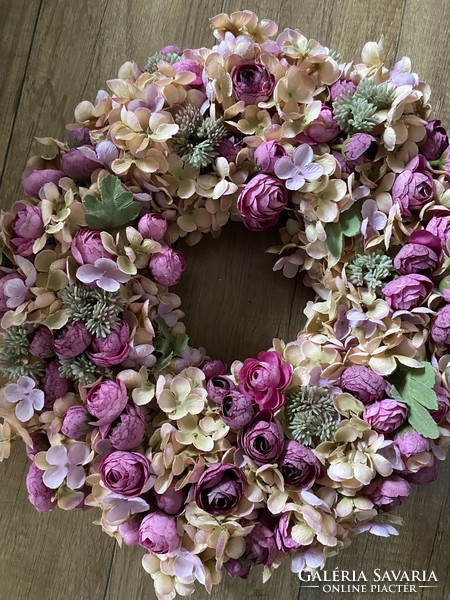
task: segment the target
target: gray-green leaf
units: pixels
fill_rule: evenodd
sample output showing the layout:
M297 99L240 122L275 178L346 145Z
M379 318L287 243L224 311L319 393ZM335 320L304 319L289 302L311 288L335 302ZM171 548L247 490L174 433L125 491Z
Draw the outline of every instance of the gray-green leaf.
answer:
M100 189L100 198L90 195L86 196L83 201L86 212L85 217L87 225L94 229L107 231L117 229L126 225L135 219L139 215L141 208L140 204L133 200L133 194L124 190L121 182L119 178L109 174L101 180L99 187Z

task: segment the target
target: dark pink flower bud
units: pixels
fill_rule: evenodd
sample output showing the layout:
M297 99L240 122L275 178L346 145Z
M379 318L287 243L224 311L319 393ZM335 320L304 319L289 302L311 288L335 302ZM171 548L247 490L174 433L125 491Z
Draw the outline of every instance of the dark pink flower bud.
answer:
M40 470L33 461L30 465L26 479L26 486L28 493L28 498L30 502L38 512L51 512L56 506L56 501L52 500L55 491L47 488L43 482L43 477L44 471Z
M111 454L107 455L100 461L99 472L101 480L104 486L112 492L118 494L128 497L135 497L140 495L147 486L150 476L150 464L147 458L140 453L132 452L115 451Z
M208 382L206 387L208 395L215 403L220 404L223 400L224 397L228 395L230 391L235 389L235 385L229 377L225 376L213 376Z
M114 449L121 450L131 450L137 448L143 441L145 434L145 423L143 411L138 406L132 405L127 405L124 410L119 416L109 433L108 438Z
M274 167L277 160L282 157L288 155L282 144L274 140L267 142L263 142L255 149L255 159L258 166L261 170L272 175L274 172Z
M219 359L214 359L212 360L206 361L202 364L201 369L204 373L207 380L211 379L212 377L216 377L221 376L226 374L227 370L227 366L225 362Z
M103 246L101 239L100 231L90 229L86 227L81 227L74 235L71 245L71 251L74 258L80 265L89 264L94 264L97 259L102 258L106 258L113 259L114 257Z
M231 429L240 430L251 421L254 415L254 404L251 398L249 398L244 395L238 390L231 390L223 399L221 406L221 417L225 424L229 426Z
M195 486L195 500L199 508L213 515L223 515L231 513L238 505L243 495L244 485L244 478L240 470L235 466L231 464L214 464L206 469Z
M300 134L296 139L303 142L310 143L326 143L332 141L341 134L341 130L338 124L334 118L332 110L327 106L323 104L318 118L307 127L304 133Z
M228 162L235 162L237 156L239 152L242 148L238 140L232 136L223 138L216 147L217 155L226 158Z
M31 460L33 460L36 454L42 451L46 451L49 449L50 445L48 438L46 434L42 432L37 432L31 435L33 447L26 446L25 448L27 456Z
M37 328L34 333L32 340L29 347L30 354L36 357L41 358L45 358L50 356L54 354L53 343L53 336L51 331L47 327L43 326Z
M450 345L450 305L447 305L440 309L432 324L431 331L431 336L434 341L439 344Z
M62 155L60 160L61 168L68 177L77 180L87 180L95 170L102 168L102 164L85 156L78 148L71 148L70 150ZM83 147L94 149L94 147L89 145Z
M390 384L380 375L376 373L369 368L364 366L356 365L347 368L341 376L341 386L343 390L353 394L365 404L380 400L390 392Z
M251 563L242 558L238 559L230 559L224 564L224 568L231 577L236 578L238 577L243 579L247 579L249 575L251 567Z
M389 434L403 425L407 417L407 406L392 399L386 399L374 403L367 406L364 412L364 419L376 432L384 434Z
M258 231L268 229L276 224L281 213L284 209L288 201L288 192L283 182L273 176L265 174L258 174L247 183L238 196L237 207L245 225L249 230Z
M10 240L14 250L14 253L20 256L25 257L32 255L34 242L41 237L44 232L42 217L39 207L35 206L24 205L24 207L18 210L11 226L12 235Z
M128 342L130 334L129 327L126 321L120 320L117 327L103 338L95 337L87 354L91 361L98 366L103 367L107 367L120 364L128 355L130 351L130 346Z
M393 261L394 268L403 275L412 274L431 274L439 265L442 252L440 248L440 239L426 231L418 231L413 233L420 234L414 238L411 234L410 241L398 252ZM438 252L427 244L423 244L414 240L417 239L424 239L429 236L435 241L437 241Z
M188 486L177 490L175 488L175 480L162 494L158 494L154 489L153 494L157 507L162 511L170 515L177 515L181 513L184 507L187 498Z
M443 250L445 250L447 246L447 242L450 236L450 215L442 214L443 215L434 216L429 222L426 227L426 231L430 232L439 238L441 242Z
M344 80L339 80L331 86L330 93L332 103L341 95L345 93L352 93L356 92L357 87L353 82Z
M77 322L70 323L60 330L55 331L54 336L54 347L57 354L63 358L72 358L80 355L87 349L91 342L92 337L85 325L82 321L75 321Z
M388 304L394 311L401 310L409 311L423 304L432 292L433 288L433 282L426 276L418 274L410 274L401 276L397 279L391 281L384 287L382 291Z
M269 464L273 464L277 462L283 451L285 440L283 430L280 423L275 418L271 412L267 410L263 410L257 414L251 422L245 427L239 431L238 442L245 455L258 465Z
M274 534L276 545L278 550L284 553L288 552L291 550L299 548L301 545L292 538L292 525L290 521L291 513L285 511L281 516L277 525L275 529Z
M92 428L88 425L89 415L84 406L77 405L69 407L63 418L61 429L61 431L64 435L73 440L82 440L91 429Z
M118 526L118 531L121 536L124 543L128 546L135 546L139 545L139 530L141 522L141 519L135 518L131 518L126 521Z
M385 510L392 510L404 502L409 496L411 489L409 483L401 477L394 475L387 478L381 477L377 478L362 491L376 506Z
M287 485L296 489L309 489L322 474L322 468L319 461L310 449L293 440L285 441L283 452L278 460L278 467L282 474Z
M90 145L91 140L90 139L90 129L88 128L81 127L70 131L67 137L67 143L70 148L75 148L86 145Z
M406 459L421 453L428 452L430 449L430 441L415 430L410 431L406 430L396 436L395 441L396 445L398 448L402 457Z
M177 523L175 518L160 511L157 511L146 516L141 523L139 530L139 537L140 545L155 554L163 554L172 553L180 547L181 539L177 530Z
M441 423L450 412L450 395L447 389L436 384L433 388L436 393L438 402L438 409L429 412L437 424Z
M262 564L266 566L271 566L276 558L277 551L274 533L271 529L259 521L254 527L250 533L245 539L246 543L246 556L253 564Z
M275 78L267 69L264 65L252 62L243 63L233 67L231 74L233 89L236 100L242 101L247 105L257 105L258 103L267 101L271 97L275 84Z
M427 485L433 482L437 479L438 473L438 462L434 456L431 464L423 467L416 472L403 471L402 476L409 482L413 484L423 485Z
M22 185L25 192L29 197L35 198L39 198L39 190L47 183L53 183L57 186L60 179L66 175L63 171L54 169L44 169L42 170L34 169L30 172L25 172L22 177Z
M162 215L154 213L152 214L146 214L141 217L138 223L138 231L145 239L152 239L158 242L162 241L167 231L167 219Z
M43 376L41 380L41 388L45 394L45 401L44 408L47 410L52 407L56 399L63 397L70 389L70 382L60 375L59 368L60 364L58 360L55 359L48 362Z
M98 421L90 423L97 426L109 425L121 414L128 402L128 395L127 390L124 384L121 380L114 381L110 380L103 380L90 388L87 394L85 405L90 414L98 419Z
M152 255L150 261L149 265L152 276L155 282L167 286L171 286L177 284L186 266L186 262L182 253L168 246L163 246L159 252Z
M449 142L446 130L441 124L441 120L432 120L426 124L425 128L426 130L426 137L424 142L420 147L419 152L428 160L438 160L448 146Z
M358 133L345 140L342 146L342 154L349 165L353 168L360 165L367 164L373 161L378 151L378 142L374 137L366 133Z

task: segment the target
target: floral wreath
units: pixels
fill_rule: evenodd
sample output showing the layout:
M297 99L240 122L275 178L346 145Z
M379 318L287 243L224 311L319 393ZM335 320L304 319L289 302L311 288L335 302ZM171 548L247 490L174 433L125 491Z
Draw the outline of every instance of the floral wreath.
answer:
M100 527L120 543L145 547L143 566L152 576L160 600L193 593L196 580L210 590L225 574L246 578L254 565L263 564L266 578L290 555L293 572L317 569L361 532L392 536L401 520L391 511L409 496L411 485L432 482L450 440L450 303L450 153L448 136L438 120L430 120L429 86L412 73L408 57L386 69L382 42L365 44L360 64L342 63L336 53L290 28L277 35L277 24L246 11L211 18L216 46L182 51L171 45L150 57L144 69L128 61L93 102L80 102L64 143L50 137L38 140L53 149L53 158L32 157L23 175L24 198L2 215L1 368L8 380L0 394L0 458L7 458L12 438L22 437L31 461L26 481L30 500L37 510L101 508ZM167 289L177 283L186 265L181 252L173 247L180 237L195 245L206 232L216 236L231 217L256 232L273 226L283 218L276 269L293 278L300 269L318 297L306 307L307 325L294 342L275 340L271 349L228 367L188 344L178 297Z

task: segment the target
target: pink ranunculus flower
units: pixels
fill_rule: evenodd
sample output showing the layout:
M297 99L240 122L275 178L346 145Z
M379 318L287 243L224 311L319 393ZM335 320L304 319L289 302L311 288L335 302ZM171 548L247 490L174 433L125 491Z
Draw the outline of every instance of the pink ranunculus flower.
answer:
M85 324L81 321L77 321L70 323L60 330L55 330L53 344L55 350L59 357L66 358L73 358L78 356L84 352L89 346L93 337L86 328Z
M145 239L152 239L158 242L162 241L167 231L167 221L164 216L156 213L150 213L142 216L138 223L138 231Z
M69 381L61 376L59 370L59 361L55 359L47 363L46 369L42 378L41 383L45 396L45 402L44 406L47 410L52 408L55 400L62 397L70 390L70 385Z
M284 209L288 201L288 194L285 186L276 178L270 175L264 174L258 174L248 182L238 196L237 207L240 214L246 227L253 231L259 231L267 229L275 225L281 213Z
M86 157L80 150L82 149L78 148L70 148L67 152L61 155L61 168L67 176L75 180L88 180L94 171L101 168L102 164L99 162ZM90 148L94 148L91 145Z
M275 165L275 173L278 178L286 181L286 187L290 190L298 190L302 188L305 183L318 180L324 173L324 168L319 164L313 162L314 158L314 154L310 145L306 144L302 144L294 150L292 157L288 156L278 159Z
M221 405L221 417L224 423L234 430L240 430L251 421L254 415L254 403L252 399L245 395L239 390L230 390L227 395L223 399Z
M330 93L331 99L333 103L337 98L343 94L352 93L356 92L357 87L353 82L345 80L339 80L331 86Z
M405 430L395 438L395 443L402 457L403 458L407 459L415 455L430 451L430 440L426 438L414 430L410 431Z
M133 498L140 495L143 491L147 491L151 482L150 477L150 464L148 460L144 455L134 452L116 451L102 458L99 468L100 477L104 486L115 494L119 494L128 498Z
M242 101L247 105L255 105L268 100L271 96L275 86L275 78L267 69L264 65L253 62L247 62L234 66L231 73L234 95L238 101Z
M54 493L54 491L47 487L43 481L44 472L38 468L34 462L31 462L26 479L26 486L28 494L28 498L30 502L38 512L51 512L57 505L56 500L52 500Z
M103 338L97 337L93 339L87 354L91 361L98 366L103 367L108 367L122 363L130 353L130 345L128 341L130 334L129 326L126 321L120 320L117 327Z
M91 428L88 424L89 419L89 415L84 406L77 405L69 407L63 418L61 429L61 433L71 439L75 440L79 440L83 439Z
M345 140L342 146L342 153L346 161L352 168L372 162L375 158L378 151L378 143L376 138L366 133L357 133Z
M245 561L241 559L229 559L224 565L225 570L227 571L228 575L234 578L238 577L243 579L247 579L250 573L251 568L251 564L249 561Z
M177 523L175 518L160 511L156 511L146 516L141 523L139 530L139 537L140 545L155 554L166 554L175 552L180 546L181 540L177 530Z
M239 373L239 389L259 406L260 410L266 409L274 412L283 406L285 400L283 392L290 382L292 377L292 367L287 363L283 364L281 355L275 351L267 351L259 354L257 359L247 359L245 360Z
M363 494L368 497L376 506L385 510L392 510L398 506L407 499L411 491L409 483L404 479L396 475L393 475L387 478L378 477L370 483L367 487L363 489Z
M186 501L188 490L188 486L178 490L174 488L176 483L175 480L162 494L158 494L154 489L153 494L158 509L170 515L177 515L181 513L184 507Z
M450 214L444 213L435 216L430 220L426 227L426 231L430 232L439 238L441 242L443 250L446 250L448 240L450 236Z
M44 228L40 208L37 206L24 205L17 212L15 217L11 225L11 237L10 241L15 254L24 257L32 255L34 242L41 237L44 232Z
M169 246L162 246L160 251L152 255L149 264L149 266L153 280L162 285L171 286L179 282L181 276L186 267L186 263L184 257L181 252L175 250Z
M281 424L273 415L269 410L263 410L257 414L249 424L239 431L238 438L238 445L246 456L258 465L271 464L276 464L284 449L285 437Z
M235 385L233 381L228 377L223 375L212 377L208 382L206 387L209 398L219 405L223 401L224 397L228 395L230 391L235 389Z
M417 212L421 210L425 204L431 200L433 195L434 186L432 173L428 169L426 160L422 155L418 155L409 162L401 173L397 177L392 188L392 195L393 199L400 207L402 215L411 216L412 212Z
M264 141L256 148L254 156L257 164L260 170L269 174L273 174L275 165L278 159L287 155L286 151L282 144L274 140L269 141Z
M364 419L371 427L373 429L379 433L388 434L402 426L406 420L408 411L406 405L398 402L392 399L385 399L369 405L365 408L364 415Z
M132 450L138 447L143 441L145 434L145 424L144 415L141 409L135 405L127 405L124 410L119 416L117 420L113 425L108 435L108 438L113 448L117 450Z
M320 111L318 118L309 125L304 132L297 136L297 139L302 142L311 143L326 143L332 141L341 134L341 130L338 124L334 118L332 110L328 106L323 105Z
M278 467L284 478L285 483L289 486L296 489L309 489L322 474L321 464L312 451L308 448L293 440L289 440L285 442L283 450L278 462Z
M128 402L128 394L124 383L119 379L115 381L109 380L104 380L92 386L87 393L85 404L89 414L99 420L90 424L97 426L110 425L123 411Z
M203 473L195 486L195 500L199 508L212 515L223 515L232 513L239 503L243 495L245 479L240 470L235 466L231 464L222 464L218 463L208 467Z
M442 252L441 240L433 234L425 230L414 231L410 238L408 243L403 246L394 258L393 264L395 269L402 275L411 274L430 274L436 270L440 263Z
M45 358L54 355L53 339L53 335L51 331L46 326L41 326L35 330L32 339L30 343L29 350L32 355L39 358Z
M446 305L438 311L437 315L432 323L431 330L431 336L434 341L439 344L446 345L450 345L450 305Z
M342 373L340 381L342 389L353 394L365 404L369 404L376 401L380 400L388 394L390 390L390 384L380 375L376 373L369 368L361 365L355 365L348 368Z
M409 311L423 304L430 295L433 289L433 282L426 276L418 274L410 274L401 276L397 279L391 281L383 288L382 292L388 304L394 311L401 310Z
M50 183L58 184L61 178L65 177L65 173L61 170L53 169L44 169L42 170L34 169L30 172L25 171L22 177L22 185L25 192L29 197L35 198L39 198L39 191L45 184Z
M112 259L113 257L103 246L101 239L100 231L90 229L86 227L82 227L77 231L73 237L71 247L71 253L79 265L90 264L94 264L97 259L102 258L107 258Z
M120 284L128 282L132 276L121 271L118 267L115 261L108 258L99 258L94 261L94 264L85 264L80 266L76 273L76 277L83 283L88 285L93 284L108 292L117 292L120 288Z
M219 359L214 359L203 362L201 369L204 373L207 380L209 381L212 377L216 377L221 376L226 374L227 370L227 365L223 360Z

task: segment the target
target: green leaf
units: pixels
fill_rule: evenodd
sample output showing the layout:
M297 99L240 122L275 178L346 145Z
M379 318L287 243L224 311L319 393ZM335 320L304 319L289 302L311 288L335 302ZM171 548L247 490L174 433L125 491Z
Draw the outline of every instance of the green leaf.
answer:
M124 190L121 182L119 178L109 174L100 181L100 199L91 195L86 196L83 201L86 212L85 217L87 225L93 229L104 230L112 230L117 229L126 225L135 219L139 215L141 208L140 204L133 200L133 194Z
M157 373L168 367L173 357L173 353L171 351L168 355L159 357L157 361L154 366L150 369L149 370L150 373Z
M439 437L439 431L437 425L426 408L417 402L414 402L409 405L409 411L408 420L412 427L420 434L427 438L436 439Z
M343 244L343 235L340 223L331 223L326 226L327 241L326 242L330 256L337 260L332 264L335 264L339 260L342 254Z
M173 351L175 355L181 355L184 351L188 345L189 337L187 334L181 333L177 333L174 337L172 347L173 347Z
M433 387L435 384L435 371L432 365L427 362L422 362L422 368L418 369L411 368L404 365L399 365L390 379L392 385L391 394L394 399L405 404L409 407L408 414L408 420L411 426L419 433L429 438L435 439L439 435L437 426L433 419L428 411L438 409L438 404L437 397Z
M354 204L345 212L341 213L339 221L343 235L347 237L352 237L359 233L361 224L360 218L361 210L361 205L359 202Z

